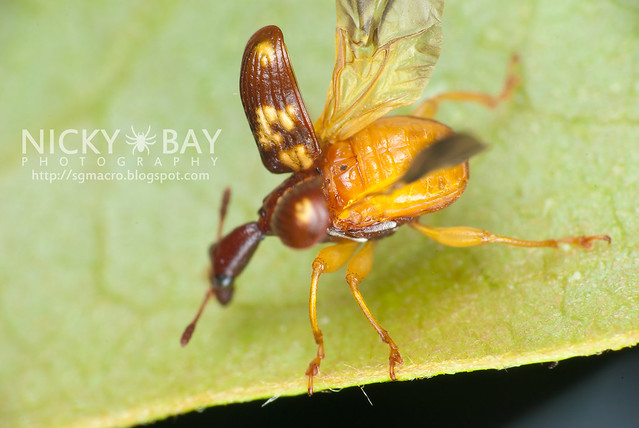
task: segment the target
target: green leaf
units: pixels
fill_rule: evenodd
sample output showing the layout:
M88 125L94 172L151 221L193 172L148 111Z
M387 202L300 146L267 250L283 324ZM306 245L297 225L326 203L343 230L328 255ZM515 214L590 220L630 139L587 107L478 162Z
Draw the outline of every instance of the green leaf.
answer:
M209 306L188 348L179 347L180 333L192 317L205 291L206 249L216 234L219 202L224 186L234 187L226 229L253 219L263 197L281 180L262 168L237 95L238 71L244 44L254 30L269 23L281 26L311 116L320 114L333 65L334 7L326 2L127 2L4 2L0 22L0 79L3 83L0 112L1 283L0 418L6 426L108 426L138 423L205 406L306 392L305 368L315 352L307 314L310 265L316 251L295 252L268 238L237 283L236 298L229 307ZM510 248L498 245L464 249L444 248L407 229L378 244L374 270L361 287L370 308L400 347L406 363L397 369L400 379L556 360L629 346L639 342L639 223L636 202L639 179L639 83L639 9L632 0L597 2L526 0L505 9L501 3L475 0L448 4L443 17L444 47L426 94L462 89L498 92L510 54L520 53L522 82L513 99L490 112L476 105L443 104L439 119L490 144L491 150L473 159L469 189L455 205L421 220L429 225L468 225L530 239L606 232L614 240L591 251ZM340 272L321 277L318 311L328 353L316 382L317 389L386 381L388 350L358 310ZM44 182L31 171L62 172L59 146L44 167L31 144L23 156L21 144L23 128L36 137L40 129L123 130L110 161L122 155L127 165L97 165L98 155L87 154L85 166L78 166L80 154L67 155L74 172L209 172L209 180L146 183L141 181ZM162 129L174 129L182 141L190 128L202 139L201 129L223 129L215 146L215 167L202 155L201 165L191 165L193 147L178 156L181 164L134 166L135 157L152 160L159 151ZM146 130L149 124L158 137L149 154L133 153L123 138L130 128ZM67 148L75 148L79 139L69 136Z

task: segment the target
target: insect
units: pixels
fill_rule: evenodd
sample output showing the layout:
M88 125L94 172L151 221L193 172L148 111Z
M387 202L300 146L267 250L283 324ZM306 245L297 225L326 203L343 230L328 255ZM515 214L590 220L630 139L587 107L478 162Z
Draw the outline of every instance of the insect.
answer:
M127 140L127 144L133 145L132 153L138 152L142 154L145 149L149 154L150 152L148 146L152 145L156 143L155 139L156 135L149 136L151 129L150 124L145 134L141 132L137 133L131 125L132 135L126 135Z
M324 110L313 126L302 99L280 29L271 25L258 30L248 41L243 57L240 76L240 96L264 166L272 173L289 175L263 201L257 220L240 226L223 236L221 232L231 192L225 191L221 206L218 239L209 249L211 265L210 286L193 322L187 326L181 339L183 347L189 341L204 307L213 295L224 305L231 300L235 280L250 260L263 238L273 235L292 248L305 248L323 242L332 244L320 250L312 265L309 305L310 322L317 350L306 371L309 395L313 393L313 382L325 357L323 336L317 321L316 302L320 276L346 266L346 281L360 309L389 349L389 377L396 380L395 367L403 362L397 345L367 307L359 287L372 269L375 243L405 225L444 245L460 247L499 243L521 247L556 247L563 242L588 249L598 240L611 241L607 235L579 236L535 241L512 238L469 227L432 227L418 222L420 216L445 208L460 197L468 181L468 159L483 148L474 137L454 133L452 129L432 118L441 101L470 101L493 107L510 96L517 83L517 76L510 70L502 92L498 96L469 92L448 92L422 102L410 116L384 116L395 108L415 103L421 95L440 53L443 0L361 2L357 0L337 0L336 60Z

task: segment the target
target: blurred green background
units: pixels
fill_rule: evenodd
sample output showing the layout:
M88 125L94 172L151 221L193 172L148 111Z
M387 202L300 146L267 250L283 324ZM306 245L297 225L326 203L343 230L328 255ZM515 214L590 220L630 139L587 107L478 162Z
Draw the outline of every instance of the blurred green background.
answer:
M0 419L9 426L126 425L209 405L305 392L304 370L315 351L306 313L310 265L316 251L295 252L268 238L238 282L235 301L226 309L210 305L189 347L179 348L179 334L194 314L205 289L206 249L215 236L222 188L233 186L227 229L253 219L263 197L282 180L262 168L236 89L245 40L259 27L274 23L282 28L306 104L313 119L321 112L333 65L334 3L327 1L149 2L7 1L0 4L0 137L1 287ZM438 118L455 128L476 134L493 148L473 161L470 186L460 202L422 221L435 225L469 225L530 239L586 233L609 233L614 244L600 245L592 252L511 249L497 246L461 250L443 248L406 229L378 245L374 270L361 288L372 310L398 343L407 363L397 371L402 379L468 370L554 360L630 345L639 341L638 228L636 199L639 186L639 78L639 8L634 2L618 0L605 3L524 1L505 8L501 2L479 0L448 4L444 12L444 50L426 93L465 89L498 92L510 54L520 53L523 83L511 101L492 112L470 105L444 105ZM174 129L183 139L189 129L222 130L215 146L216 165L188 148L177 167L146 163L140 172L206 172L209 180L154 182L46 182L34 179L32 171L62 172L58 154L46 155L49 164L43 168L31 147L22 154L22 129L36 135L39 130L97 129L129 131L132 125L137 131ZM327 388L387 380L387 349L362 317L339 273L321 278L318 316L325 335L327 355L316 387ZM68 156L75 172L125 171L115 163L97 167L97 156L88 154L82 167L77 154ZM120 140L111 160L121 155L130 166L138 155ZM149 148L152 154L159 152L159 142Z

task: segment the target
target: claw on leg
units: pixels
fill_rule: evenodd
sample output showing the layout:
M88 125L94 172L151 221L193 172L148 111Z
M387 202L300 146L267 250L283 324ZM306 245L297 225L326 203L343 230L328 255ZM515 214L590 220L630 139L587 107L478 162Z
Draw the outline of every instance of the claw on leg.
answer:
M594 241L606 241L609 245L611 242L611 238L607 235L593 235L589 236L583 235L584 236L568 237L557 239L557 242L566 243L571 244L569 245L579 246L587 250L590 250L594 248Z
M399 365L403 364L403 359L400 354L397 346L393 340L387 334L387 339L383 341L389 344L390 348L389 363L389 376L392 380L396 380L395 371L395 365Z
M308 378L308 395L313 395L313 378L319 374L321 361L325 357L324 350L323 336L319 328L313 329L314 337L315 341L318 346L316 357L310 362L308 367L305 373ZM315 327L317 327L317 324L315 320Z
M313 377L319 375L319 369L322 357L318 356L310 362L305 374L308 378L308 394L309 396L313 394Z

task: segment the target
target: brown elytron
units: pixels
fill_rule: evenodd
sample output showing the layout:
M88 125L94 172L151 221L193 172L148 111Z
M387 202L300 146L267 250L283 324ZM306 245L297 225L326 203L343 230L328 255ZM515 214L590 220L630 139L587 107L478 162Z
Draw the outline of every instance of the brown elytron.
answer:
M346 265L346 280L359 307L389 349L389 376L395 380L395 366L403 361L396 344L369 310L359 290L359 285L371 271L375 241L394 233L404 223L443 245L460 247L496 243L525 247L556 247L563 242L589 249L597 239L611 242L607 235L582 236L533 241L507 237L469 227L434 228L418 223L419 216L444 208L460 197L468 181L468 159L482 149L482 145L470 136L455 133L447 126L432 119L441 101L468 101L492 107L509 98L517 83L517 77L510 68L502 92L496 96L471 92L449 92L422 102L410 116L383 116L397 107L413 104L421 95L439 55L441 44L441 19L443 0L404 0L371 2L337 0L336 61L324 111L313 127L303 102L280 30L274 26L263 27L251 37L244 52L240 77L240 93L244 109L265 167L273 173L291 173L288 177L264 199L257 221L242 225L217 240L209 250L211 260L210 287L196 317L183 334L181 342L184 346L189 340L204 306L212 295L225 305L232 297L234 279L243 271L263 237L275 235L292 248L305 248L321 242L333 243L320 251L312 265L309 311L313 335L318 348L306 371L309 395L313 393L313 381L325 356L323 337L317 321L316 302L320 274L333 272ZM221 206L220 231L229 201L227 190Z

